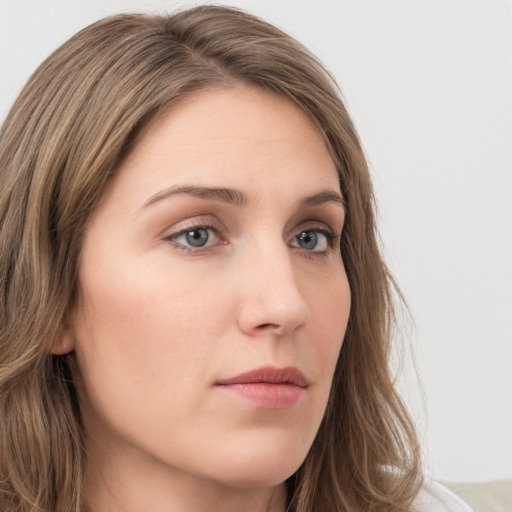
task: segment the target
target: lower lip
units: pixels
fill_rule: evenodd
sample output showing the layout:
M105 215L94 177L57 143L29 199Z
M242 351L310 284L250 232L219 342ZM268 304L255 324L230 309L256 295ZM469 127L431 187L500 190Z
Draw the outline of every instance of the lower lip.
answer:
M243 399L246 399L265 409L272 409L276 410L289 408L299 402L303 397L306 391L305 388L292 384L282 383L284 384L261 383L247 383L241 384L219 385L218 387L221 391L238 396Z

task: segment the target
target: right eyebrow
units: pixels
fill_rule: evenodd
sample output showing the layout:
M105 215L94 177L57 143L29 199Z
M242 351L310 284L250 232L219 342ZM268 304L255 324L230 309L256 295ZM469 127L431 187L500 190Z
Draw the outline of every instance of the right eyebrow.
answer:
M214 187L190 185L182 185L178 186L173 186L158 192L152 196L144 203L143 208L148 207L162 200L164 200L174 195L181 194L189 195L203 199L208 199L225 203L239 207L245 207L248 202L247 196L242 192L235 189L220 187Z

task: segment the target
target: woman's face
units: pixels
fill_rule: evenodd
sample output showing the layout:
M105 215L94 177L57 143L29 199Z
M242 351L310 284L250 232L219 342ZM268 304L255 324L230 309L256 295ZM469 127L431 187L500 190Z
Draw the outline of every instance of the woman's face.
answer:
M349 314L350 292L339 248L344 216L336 168L320 135L306 115L288 101L258 88L242 87L197 92L151 120L108 188L87 226L79 268L80 304L63 344L75 349L76 376L85 423L86 445L97 463L140 471L156 470L239 488L274 486L289 477L304 460L322 420Z

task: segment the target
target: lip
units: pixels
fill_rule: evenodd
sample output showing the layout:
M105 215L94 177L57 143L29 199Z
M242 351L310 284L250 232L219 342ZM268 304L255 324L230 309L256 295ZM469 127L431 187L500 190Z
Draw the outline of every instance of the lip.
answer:
M266 409L286 409L299 402L305 394L308 386L308 381L302 372L295 367L277 368L270 366L265 366L230 378L217 381L215 385L219 390L243 399L251 401L259 407Z

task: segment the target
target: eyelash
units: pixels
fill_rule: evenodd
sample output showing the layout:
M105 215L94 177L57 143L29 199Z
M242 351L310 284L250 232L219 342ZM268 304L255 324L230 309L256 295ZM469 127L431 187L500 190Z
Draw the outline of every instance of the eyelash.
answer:
M175 233L172 233L164 239L169 242L173 245L173 247L185 253L190 254L199 253L205 251L211 247L203 247L193 248L185 245L176 241L177 238L190 232L199 230L214 231L221 239L220 233L221 229L216 225L212 223L204 222L200 222L202 223L192 224L182 229Z
M201 222L196 224L192 224L183 228L178 231L167 236L164 240L170 243L178 250L188 254L198 254L203 253L215 246L200 247L194 248L175 241L181 236L185 235L190 232L200 230L213 231L222 241L221 228L213 223L205 222ZM325 236L327 243L327 249L324 251L319 251L302 249L307 257L324 257L330 254L335 247L339 246L340 236L336 234L331 230L323 226L312 226L299 230L292 240L296 240L298 236L303 233L312 232ZM214 245L226 245L226 243L222 243ZM300 247L292 247L294 248L301 249Z
M318 252L314 251L303 250L304 256L307 258L326 258L333 254L337 250L338 252L340 248L341 236L337 234L333 231L325 227L314 226L312 227L308 227L299 231L299 234L303 232L311 232L320 233L326 237L327 243L327 250Z
M294 235L293 240L295 240L303 233L309 233L311 232L325 236L327 242L327 246L326 250L322 251L309 250L298 247L296 249L302 249L307 257L325 257L332 253L333 250L337 247L339 247L339 243L340 237L331 230L325 227L315 226L311 226L304 229L300 229L297 234Z

